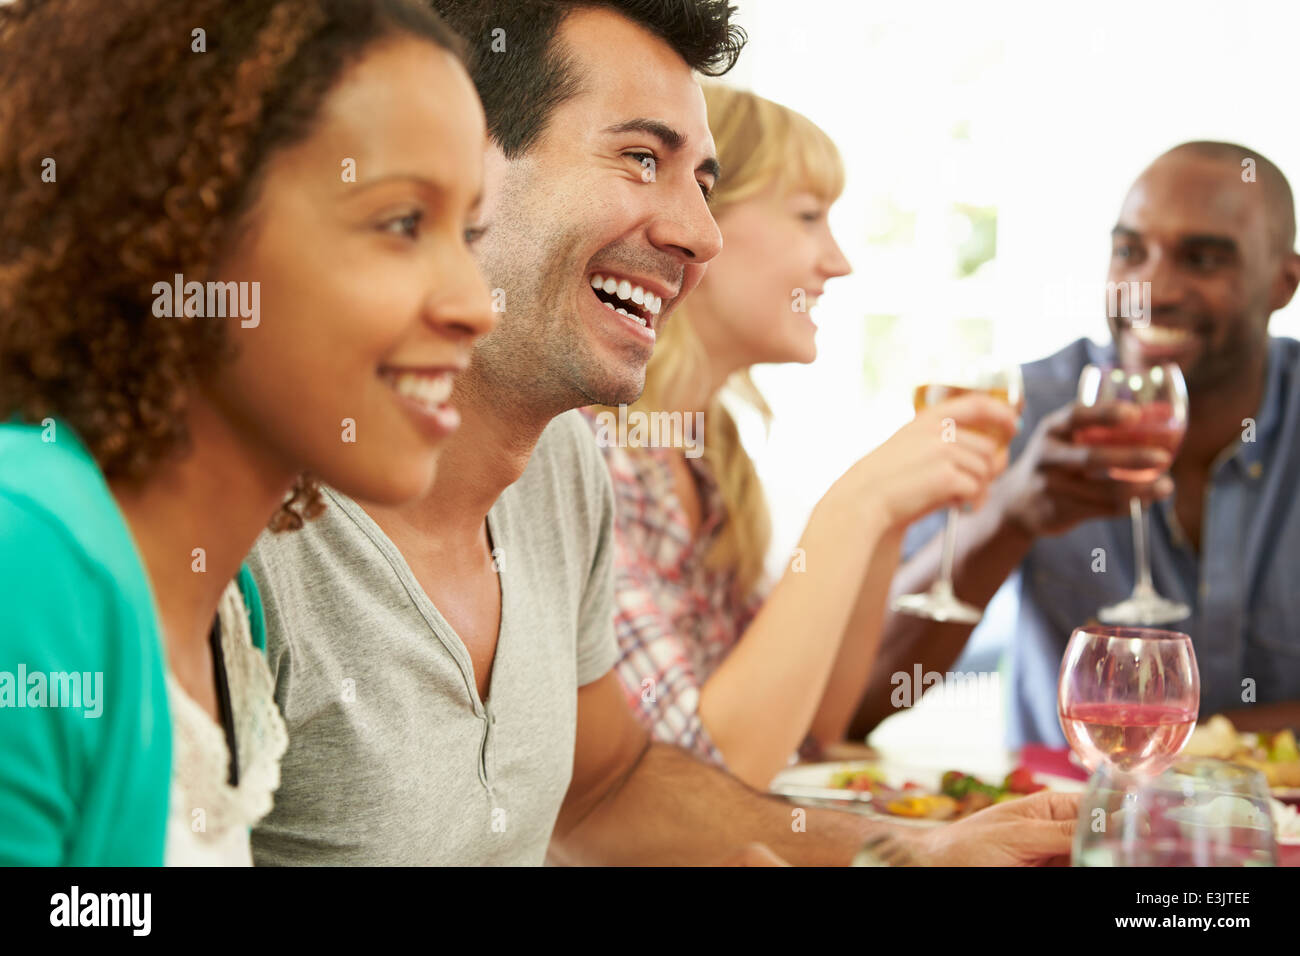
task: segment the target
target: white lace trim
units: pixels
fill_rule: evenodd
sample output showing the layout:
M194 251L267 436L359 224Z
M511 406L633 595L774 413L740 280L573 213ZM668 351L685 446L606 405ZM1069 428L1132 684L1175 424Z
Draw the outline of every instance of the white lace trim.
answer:
M221 620L222 644L234 719L239 775L238 788L228 784L230 755L222 727L184 691L169 670L167 677L173 729L173 805L171 815L200 844L213 847L235 828L250 828L270 811L280 780L280 762L288 743L286 728L274 699L272 678L262 653L252 645L247 611L237 584L232 582L223 594L218 611Z

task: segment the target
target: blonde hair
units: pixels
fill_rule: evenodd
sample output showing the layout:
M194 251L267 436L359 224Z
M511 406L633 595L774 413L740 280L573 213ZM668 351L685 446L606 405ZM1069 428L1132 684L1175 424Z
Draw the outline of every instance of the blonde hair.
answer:
M779 192L810 191L829 204L843 192L844 172L840 154L827 134L801 114L752 93L716 84L705 84L704 91L710 124L723 174L710 202L715 216L775 185ZM741 442L736 421L721 399L726 391L756 409L767 424L772 412L746 369L733 373L724 390L709 400L703 455L717 480L727 517L720 534L705 560L708 566L733 571L738 598L748 596L761 578L772 531L768 507L753 463ZM706 359L703 345L693 326L688 299L658 334L643 393L632 408L647 411L672 411L670 396L682 394L687 383L701 379Z

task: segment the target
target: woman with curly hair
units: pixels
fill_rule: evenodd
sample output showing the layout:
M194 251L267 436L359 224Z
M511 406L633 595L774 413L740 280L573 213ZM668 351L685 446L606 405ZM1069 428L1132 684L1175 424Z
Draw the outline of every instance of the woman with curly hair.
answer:
M393 505L424 493L432 481L438 444L459 422L448 402L453 377L492 322L488 293L471 254L486 139L484 118L453 33L418 0L20 0L0 12L0 345L0 741L0 864L123 865L251 862L248 828L270 808L286 739L264 660L261 605L242 561L262 529L293 530L322 509L315 476L354 497Z

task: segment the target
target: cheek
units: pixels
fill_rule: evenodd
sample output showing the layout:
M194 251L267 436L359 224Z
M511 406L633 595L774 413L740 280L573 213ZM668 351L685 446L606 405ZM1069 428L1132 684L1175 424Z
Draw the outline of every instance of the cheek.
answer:
M732 235L724 239L724 252L710 267L710 274L716 269L718 292L724 292L734 311L742 311L750 322L760 318L767 320L789 307L793 290L802 280L793 266L790 246L768 228L749 231L734 230Z
M266 277L261 286L261 321L256 328L243 329L233 322L230 337L237 349L235 361L221 372L217 384L223 401L241 412L241 418L295 466L327 474L335 470L348 420L374 434L373 423L383 414L386 395L376 369L400 339L413 306L401 302L402 284L397 276L375 272L359 262L331 268L308 267L309 255L294 258L264 257L256 264Z

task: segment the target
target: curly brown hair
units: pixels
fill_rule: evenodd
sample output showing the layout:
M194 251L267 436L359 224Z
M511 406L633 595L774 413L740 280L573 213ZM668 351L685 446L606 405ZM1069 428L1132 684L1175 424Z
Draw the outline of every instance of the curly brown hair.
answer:
M154 316L153 283L172 274L205 275L246 229L258 196L260 173L272 152L305 139L326 95L345 69L374 44L403 35L428 40L464 60L460 39L421 0L26 0L0 5L0 224L0 417L36 422L51 416L71 425L108 478L140 479L189 446L184 414L191 388L231 356L223 318ZM303 475L270 526L276 530L295 528L324 509L316 481Z

